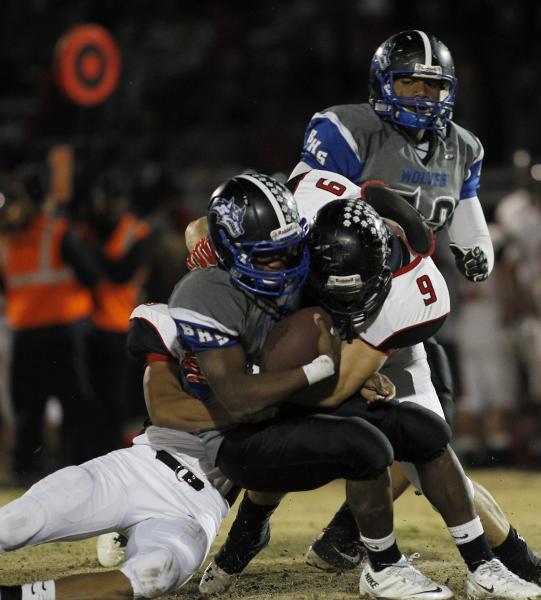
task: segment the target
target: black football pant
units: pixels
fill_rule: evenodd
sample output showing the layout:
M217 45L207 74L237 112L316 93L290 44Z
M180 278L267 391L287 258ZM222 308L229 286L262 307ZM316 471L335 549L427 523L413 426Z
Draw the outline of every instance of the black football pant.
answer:
M336 479L361 480L375 479L394 459L419 464L430 462L442 453L450 440L451 432L447 423L432 411L410 402L388 402L370 406L359 395L355 395L332 412L313 414L313 409L289 405L282 409L280 418L274 421L240 427L227 434L218 454L217 464L224 474L239 486L256 491L286 492L314 489Z
M341 417L325 414L315 414L304 416L292 417L288 416L258 424L240 426L227 434L220 448L216 464L226 476L239 486L256 491L282 492L303 491L318 488L335 479L366 480L377 478L393 461L393 451L388 439L374 426L359 417Z

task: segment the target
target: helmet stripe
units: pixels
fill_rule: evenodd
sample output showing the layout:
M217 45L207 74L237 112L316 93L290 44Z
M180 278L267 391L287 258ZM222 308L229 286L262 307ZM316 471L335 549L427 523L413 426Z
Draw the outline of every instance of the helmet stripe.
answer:
M255 177L248 174L241 174L236 177L240 179L245 179L249 181L258 187L265 195L269 200L274 210L281 228L287 225L287 223L283 211L279 203L276 199L274 195L271 191L265 184Z
M423 43L425 55L425 60L424 64L428 66L432 66L432 49L429 37L427 35L425 32L419 30L415 30L420 36Z

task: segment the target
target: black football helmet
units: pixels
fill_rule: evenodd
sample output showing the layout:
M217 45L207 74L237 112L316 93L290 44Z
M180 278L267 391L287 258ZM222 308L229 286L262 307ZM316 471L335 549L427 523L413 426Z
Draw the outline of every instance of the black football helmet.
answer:
M355 336L355 327L360 325L376 313L386 299L391 287L391 279L389 233L383 221L371 206L360 200L335 200L322 207L314 218L308 240L311 257L311 264L309 282L320 304L331 313L336 324L340 328L342 336L350 340Z
M394 35L385 41L376 51L371 62L369 77L369 101L378 115L399 125L428 130L443 130L451 118L456 94L456 83L454 61L448 48L434 36L418 30L407 30ZM398 96L394 93L394 81L402 77L415 77L433 79L440 81L440 92L438 100Z
M291 192L280 182L264 174L252 173L235 176L223 184L212 194L208 210L209 237L222 266L228 270L235 285L250 293L270 299L275 299L293 293L305 282L309 267L309 254L305 243L308 227L305 219L300 221L296 202ZM285 262L285 268L278 270L263 269L261 261L269 260L276 256Z

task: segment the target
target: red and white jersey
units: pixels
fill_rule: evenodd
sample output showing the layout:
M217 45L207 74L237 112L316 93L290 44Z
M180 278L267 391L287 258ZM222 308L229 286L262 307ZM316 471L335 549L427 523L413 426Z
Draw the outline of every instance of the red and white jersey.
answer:
M390 292L383 305L376 315L357 330L359 337L372 346L383 351L388 351L414 345L424 340L435 332L450 311L450 299L448 289L443 276L431 258L412 257L409 263L394 273Z
M341 175L331 171L317 170L311 170L304 174L295 182L295 186L292 190L298 207L300 218L304 217L309 223L313 218L318 210L331 201L339 199L360 199L361 193L360 187Z
M383 351L388 351L416 344L434 334L450 311L450 301L448 289L443 277L430 257L423 258L410 253L409 262L394 272L391 290L380 311L357 331L362 340ZM306 173L296 181L293 191L300 215L310 222L320 208L332 201L339 199L360 199L362 189L343 176L331 171L313 170Z

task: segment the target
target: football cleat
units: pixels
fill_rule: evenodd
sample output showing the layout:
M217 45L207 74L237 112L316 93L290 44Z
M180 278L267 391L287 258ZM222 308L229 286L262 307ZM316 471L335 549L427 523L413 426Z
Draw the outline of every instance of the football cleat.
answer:
M415 553L408 558L404 556L396 563L390 565L380 571L374 571L368 560L361 573L359 584L360 597L368 597L393 600L413 600L421 598L428 600L437 600L453 598L453 592L446 586L436 582L427 577L412 565L412 561L421 555Z
M222 569L213 561L212 561L205 570L199 584L199 593L204 598L209 598L221 595L228 591L233 585L239 577L240 573L230 574Z
M101 566L110 568L120 565L125 559L125 550L127 542L127 538L121 534L114 532L98 535L97 546L97 555L98 561Z
M359 539L351 539L350 531L343 530L337 527L327 527L321 532L317 538L309 548L305 557L306 563L322 570L340 572L353 569L358 566L366 556L366 551L363 545Z
M466 589L468 600L487 598L518 599L526 599L541 598L541 588L535 584L524 580L513 573L498 560L495 558L482 564L473 572L468 572Z
M530 548L522 536L514 529L514 552L510 555L505 556L499 555L497 549L494 550L497 558L511 571L526 581L541 585L541 560Z

